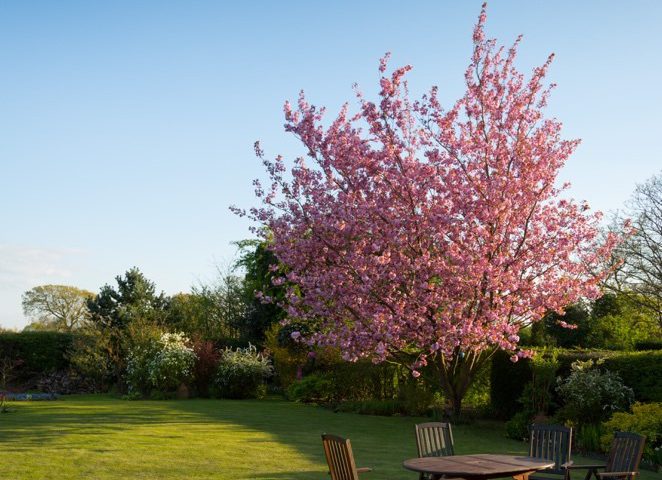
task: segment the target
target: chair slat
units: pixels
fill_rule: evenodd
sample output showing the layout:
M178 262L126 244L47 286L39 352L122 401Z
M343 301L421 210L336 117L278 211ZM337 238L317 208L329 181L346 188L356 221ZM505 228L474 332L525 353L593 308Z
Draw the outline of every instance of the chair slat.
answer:
M567 469L562 466L571 460L571 443L572 429L559 425L551 425L533 424L530 428L530 443L529 456L551 461L555 462L555 466L540 473L548 474L561 475L567 478Z
M416 443L419 457L437 457L454 455L454 443L452 433L452 429L450 423L434 422L419 424L415 425ZM424 480L429 476L421 472L419 479Z
M637 434L626 432L615 432L605 470L606 473L611 472L637 472L643 453L646 437Z
M354 459L350 440L335 435L323 434L322 439L325 454L331 478L331 480L359 480L358 474Z
M432 422L415 425L415 430L418 453L419 457L446 456L454 454L452 433L452 429L450 423Z

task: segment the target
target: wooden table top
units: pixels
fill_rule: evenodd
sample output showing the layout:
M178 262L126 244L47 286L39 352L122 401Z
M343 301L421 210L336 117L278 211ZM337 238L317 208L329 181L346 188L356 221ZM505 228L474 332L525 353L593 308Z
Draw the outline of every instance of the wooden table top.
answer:
M429 457L410 459L403 462L404 469L436 475L445 475L449 477L461 477L467 479L486 479L510 476L541 470L552 467L556 464L547 460L542 460L524 456L487 454L476 454L472 455L457 455L441 457Z

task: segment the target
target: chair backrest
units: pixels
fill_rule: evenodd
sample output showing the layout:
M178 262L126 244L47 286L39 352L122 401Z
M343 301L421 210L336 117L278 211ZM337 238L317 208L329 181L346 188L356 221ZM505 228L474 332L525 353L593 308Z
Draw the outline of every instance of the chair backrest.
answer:
M532 424L529 429L530 437L530 447L529 456L555 462L555 466L544 471L545 473L564 474L566 470L561 466L571 460L571 447L572 429L559 425Z
M329 473L332 480L357 480L359 479L352 451L350 440L337 436L323 433L322 438L325 454L329 469Z
M624 432L615 432L605 470L605 472L637 472L643 453L646 437L637 434Z
M438 457L454 455L453 439L451 423L429 422L415 425L416 440L419 457Z

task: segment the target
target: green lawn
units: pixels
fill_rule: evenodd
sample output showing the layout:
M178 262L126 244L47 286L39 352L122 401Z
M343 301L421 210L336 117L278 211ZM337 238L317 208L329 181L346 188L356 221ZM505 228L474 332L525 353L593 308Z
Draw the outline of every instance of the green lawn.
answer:
M416 475L401 468L402 459L415 456L413 424L422 419L338 414L324 409L277 400L249 401L194 400L186 401L124 401L105 396L76 396L53 402L13 402L12 413L0 415L0 477L11 479L296 479L327 479L320 437L323 431L351 437L358 464L373 467L375 472L363 476L367 479L417 479ZM503 452L521 453L526 449L524 444L504 439L499 423L454 427L457 453ZM642 476L642 480L652 480L661 476L646 471ZM577 480L583 479L583 472L578 472Z

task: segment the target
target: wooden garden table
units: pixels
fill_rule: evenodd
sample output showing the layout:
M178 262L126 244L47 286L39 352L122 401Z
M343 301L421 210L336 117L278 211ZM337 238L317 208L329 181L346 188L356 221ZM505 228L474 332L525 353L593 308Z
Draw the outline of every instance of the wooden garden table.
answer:
M403 462L404 468L417 472L429 474L433 480L437 480L443 477L459 477L466 480L484 480L510 476L515 480L527 480L529 475L537 471L553 467L556 463L546 460L542 460L524 456L485 454L475 454L471 455L456 455L441 457L429 457L409 459Z

